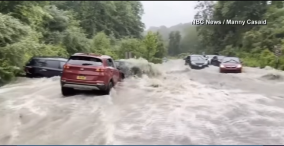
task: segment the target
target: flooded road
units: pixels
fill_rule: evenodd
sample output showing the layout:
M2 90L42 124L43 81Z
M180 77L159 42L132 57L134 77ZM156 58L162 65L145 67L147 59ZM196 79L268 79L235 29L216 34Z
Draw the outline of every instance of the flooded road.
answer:
M144 76L140 78L129 78L112 90L110 95L101 96L80 94L75 96L65 98L61 97L59 78L44 79L23 79L19 82L5 86L0 89L0 144L44 144L48 145L59 144L73 145L80 144L131 144L135 145L162 144L185 144L189 145L206 144L218 145L233 144L239 145L244 144L256 145L273 144L284 144L284 83L282 79L283 73L267 69L245 68L243 74L219 74L217 67L210 67L203 70L191 70L180 60L173 60L155 67L163 74L159 77L151 78Z

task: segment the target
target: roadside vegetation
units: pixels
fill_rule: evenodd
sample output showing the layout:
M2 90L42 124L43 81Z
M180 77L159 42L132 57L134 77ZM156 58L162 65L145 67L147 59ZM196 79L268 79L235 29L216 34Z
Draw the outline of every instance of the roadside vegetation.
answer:
M284 5L282 1L199 1L195 9L199 12L195 15L195 19L201 19L222 20L226 19L237 20L245 20L249 19L258 20L267 20L267 25L210 25L194 26L190 23L180 24L168 28L164 26L158 27L152 27L146 32L144 32L144 25L141 19L144 12L141 2L135 1L58 1L51 2L45 1L0 1L0 84L10 81L21 72L24 65L32 56L56 56L67 57L76 52L86 52L111 55L114 59L125 58L125 52L132 52L132 56L142 57L151 62L160 63L164 56L178 57L181 58L191 53L200 53L204 52L208 54L218 53L224 55L240 57L247 66L256 67L272 66L278 69L284 70L284 56L280 54L278 66L274 52L276 48L282 50L284 46Z
M150 31L146 35L142 36L144 29L144 25L141 21L141 17L143 13L143 7L141 3L137 1L56 1L52 2L42 1L0 1L0 85L12 80L16 74L20 73L26 62L33 56L56 56L67 57L76 52L86 52L111 55L114 59L124 58L125 52L132 52L133 56L142 57L154 63L160 63L166 52L164 42L161 35Z
M212 53L217 52L224 55L237 56L241 58L247 66L256 67L260 67L271 66L279 69L284 70L284 57L280 55L280 61L278 66L276 66L276 58L274 54L275 49L283 49L284 44L284 14L283 1L219 1L215 4L213 1L199 2L196 8L200 11L196 15L196 19L205 19L222 20L226 19L237 20L267 20L267 25L247 25L243 26L239 25L209 25L197 26L197 31L199 36L200 46L204 51Z
M208 25L194 26L190 23L180 24L168 28L164 26L158 27L151 27L150 30L160 32L167 43L167 48L170 56L177 56L182 57L187 53L200 53L204 52L208 54L218 53L224 55L233 56L237 56L241 58L246 66L257 67L261 67L270 66L279 69L284 70L284 55L280 55L278 66L276 57L274 53L276 49L282 50L283 54L284 40L284 12L283 1L215 1L217 2L209 1L199 1L196 9L198 13L195 15L195 19L201 19L222 20L226 19L233 20L267 20L267 25L247 25L243 26L239 25Z

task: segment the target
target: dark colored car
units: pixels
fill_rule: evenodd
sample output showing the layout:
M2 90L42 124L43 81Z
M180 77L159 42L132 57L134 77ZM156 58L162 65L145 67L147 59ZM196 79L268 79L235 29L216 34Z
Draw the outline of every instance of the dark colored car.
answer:
M132 76L136 76L141 77L143 73L140 68L136 66L130 62L121 60L119 60L115 61L116 64L118 69L119 69L125 79L126 78Z
M119 70L121 78L124 79L125 77L129 77L128 76L127 72L128 74L127 62L121 61L116 60L115 62L114 60L117 69Z
M189 66L193 69L200 69L206 67L208 67L208 61L203 56L199 55L191 55L189 60L188 61Z
M66 58L54 57L35 57L31 58L24 68L25 74L26 72L26 77L48 77L59 76L62 74L63 66L66 62L67 60Z
M241 73L242 71L242 64L239 58L235 57L227 57L223 58L221 63L219 67L220 71L219 69L220 73L233 72Z
M187 56L182 60L185 60L185 65L188 65L190 59L190 55L188 56Z
M218 55L206 55L206 57L208 60L209 64L211 64L211 60L216 56Z
M209 66L209 61L207 57L204 55L200 55L192 54L194 55L190 55L184 58L185 62L185 65L189 65L191 61L190 62L191 58L190 60L191 56L199 56L205 59L206 61L207 59L207 63Z
M118 82L122 80L120 75L120 71L117 69L113 60L110 56L93 54L77 53L72 55L64 66L64 69L61 78L61 91L63 96L66 96L74 94L76 90L99 90L104 92L105 94L109 94L111 88L115 86Z
M225 58L225 56L214 56L211 60L211 65L218 66L219 66L222 61L223 58Z

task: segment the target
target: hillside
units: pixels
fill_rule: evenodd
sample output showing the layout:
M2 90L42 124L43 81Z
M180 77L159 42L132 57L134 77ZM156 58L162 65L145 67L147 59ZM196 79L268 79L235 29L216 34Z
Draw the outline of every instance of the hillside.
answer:
M6 83L14 79L16 75L22 73L22 68L29 59L34 56L53 56L68 57L73 54L79 52L103 54L110 55L115 59L124 58L126 52L131 52L135 56L142 57L152 62L160 62L165 54L165 49L160 36L150 32L143 36L144 28L144 24L141 19L144 10L140 1L119 1L115 2L109 1L23 1L14 2L6 1L0 1L0 23L1 27L0 32L0 84Z
M183 33L185 29L191 26L191 24L189 23L185 23L183 24L181 23L170 27L162 26L157 27L153 26L150 27L146 32L148 31L159 32L162 36L164 40L168 40L169 35L171 31L180 31L182 36L186 35Z

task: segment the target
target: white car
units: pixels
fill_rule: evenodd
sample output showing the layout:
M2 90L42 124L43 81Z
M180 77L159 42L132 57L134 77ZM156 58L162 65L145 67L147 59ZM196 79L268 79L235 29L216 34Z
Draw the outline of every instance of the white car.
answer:
M203 56L203 59L204 57L206 61L207 59L207 66L211 65L210 64L210 61L208 57L207 56Z

